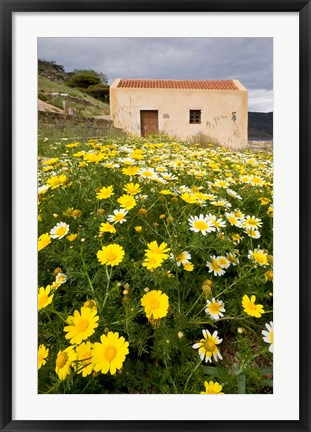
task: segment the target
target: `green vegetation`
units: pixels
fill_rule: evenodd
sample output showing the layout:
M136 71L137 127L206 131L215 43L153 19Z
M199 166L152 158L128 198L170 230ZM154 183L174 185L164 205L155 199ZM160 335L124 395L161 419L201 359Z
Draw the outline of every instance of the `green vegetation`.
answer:
M38 60L38 98L41 100L58 108L63 109L63 103L66 99L68 108L73 109L75 114L87 117L91 117L103 115L110 113L109 102L109 88L106 75L92 70L77 70L71 73L65 73L63 65L58 65L54 62ZM61 94L70 96L61 96Z
M127 136L117 137L106 132L96 139L82 139L77 128L74 139L64 134L53 141L49 135L39 141L38 302L38 384L40 393L129 393L154 394L243 393L252 394L272 392L273 311L273 167L271 154L227 151L221 148L185 144L163 137L136 138Z

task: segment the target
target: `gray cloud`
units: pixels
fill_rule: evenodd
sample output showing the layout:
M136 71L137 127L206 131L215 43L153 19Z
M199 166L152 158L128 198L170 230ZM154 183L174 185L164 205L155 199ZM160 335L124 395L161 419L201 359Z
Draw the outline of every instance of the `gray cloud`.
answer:
M238 79L249 91L249 111L273 111L273 38L173 38L38 38L38 58L48 60L53 60L64 66L66 71L88 68L103 72L108 76L110 83L116 78L121 78L196 79Z

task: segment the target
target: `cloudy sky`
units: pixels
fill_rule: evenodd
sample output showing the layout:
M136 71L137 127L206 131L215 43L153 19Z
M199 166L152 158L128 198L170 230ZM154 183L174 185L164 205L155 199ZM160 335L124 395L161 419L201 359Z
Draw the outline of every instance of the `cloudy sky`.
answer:
M266 112L273 111L273 38L143 38L121 38L38 38L38 58L42 60L52 60L59 64L63 65L67 72L77 69L91 69L107 74L110 85L115 78L184 79L237 79L249 90L249 111Z

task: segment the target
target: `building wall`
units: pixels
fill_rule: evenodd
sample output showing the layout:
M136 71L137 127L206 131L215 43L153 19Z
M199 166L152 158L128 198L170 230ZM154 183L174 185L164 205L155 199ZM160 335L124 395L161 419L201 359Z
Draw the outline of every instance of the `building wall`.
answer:
M159 116L159 131L170 136L175 136L182 139L188 139L199 133L203 133L220 144L233 149L246 147L247 143L248 113L248 92L238 81L234 82L242 90L206 90L156 89L134 88L121 88L115 87L120 80L116 80L110 88L110 96L111 118L115 126L137 135L141 136L140 119L140 110L158 110ZM201 124L189 124L189 110L201 110Z

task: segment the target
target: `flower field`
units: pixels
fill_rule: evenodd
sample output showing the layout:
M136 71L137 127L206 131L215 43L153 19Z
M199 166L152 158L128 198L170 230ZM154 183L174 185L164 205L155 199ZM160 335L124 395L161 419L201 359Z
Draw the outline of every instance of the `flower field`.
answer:
M38 361L39 393L196 394L272 393L273 317L273 178L272 155L267 153L231 152L221 148L192 146L162 138L143 139L129 137L71 142L65 139L55 142L47 140L40 145L38 167Z

